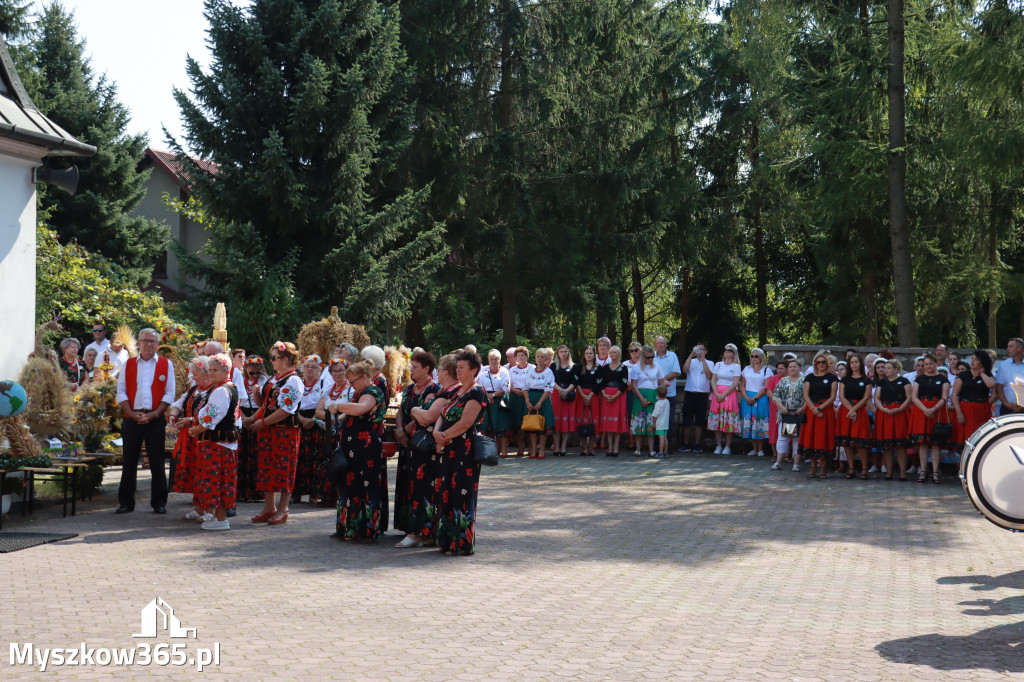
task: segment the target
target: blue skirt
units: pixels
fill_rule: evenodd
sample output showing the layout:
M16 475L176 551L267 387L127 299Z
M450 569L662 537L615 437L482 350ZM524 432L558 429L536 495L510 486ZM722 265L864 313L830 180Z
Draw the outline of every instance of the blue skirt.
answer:
M769 401L767 395L763 395L753 405L749 405L746 400L739 400L742 431L742 437L750 439L767 439L768 433ZM746 391L746 397L753 398L757 393L752 391Z

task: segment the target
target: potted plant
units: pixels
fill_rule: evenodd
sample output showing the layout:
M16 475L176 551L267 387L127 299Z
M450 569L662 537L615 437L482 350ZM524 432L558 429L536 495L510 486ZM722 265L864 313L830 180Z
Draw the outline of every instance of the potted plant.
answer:
M2 503L0 503L0 514L6 515L9 511L12 503L15 496L21 496L23 490L24 482L21 477L7 476L0 487L0 492Z

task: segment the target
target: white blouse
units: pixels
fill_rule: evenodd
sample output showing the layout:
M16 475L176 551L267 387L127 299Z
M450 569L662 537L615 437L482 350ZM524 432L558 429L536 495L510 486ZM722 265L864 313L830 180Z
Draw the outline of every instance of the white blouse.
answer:
M519 368L517 364L508 370L510 381L510 387L514 389L526 390L529 379L529 375L535 373L535 365L528 364L526 368Z
M655 389L659 386L659 381L664 378L664 373L660 366L656 364L644 366L638 362L630 371L631 379L637 381L637 389Z
M298 411L304 388L302 380L296 374L292 374L283 384L280 389L277 397L278 409L282 409L289 414L294 414ZM269 379L273 382L276 379Z
M198 424L209 430L213 430L229 410L231 401L230 393L226 386L222 385L214 389L207 399L206 404L196 414ZM231 450L237 450L237 442L218 442L217 444ZM240 414L236 413L233 417L236 429L241 427ZM228 419L233 419L229 415Z
M739 363L734 362L728 365L722 362L719 362L714 365L713 374L717 375L716 385L720 387L728 387L732 385L734 379L741 375L741 368Z
M745 381L746 391L756 393L762 390L767 379L772 376L771 370L764 365L759 373L751 366L747 366L742 371L742 376Z
M257 383L250 392L244 384L239 387L239 402L240 406L249 409L255 409L259 407L254 394L260 392L270 377L261 374L257 380ZM245 397L243 399L243 393Z
M540 390L549 393L553 391L555 384L555 378L553 373L550 368L545 368L542 372L537 372L534 366L529 373L527 380L527 384L526 388L530 390Z
M488 393L500 391L504 391L506 395L510 392L510 375L508 370L500 366L497 374L492 374L489 367L481 368L481 372L476 382Z
M325 394L324 387L324 383L322 379L318 379L312 387L307 387L303 382L302 389L302 397L300 401L299 409L304 410L315 409L319 403L321 397Z

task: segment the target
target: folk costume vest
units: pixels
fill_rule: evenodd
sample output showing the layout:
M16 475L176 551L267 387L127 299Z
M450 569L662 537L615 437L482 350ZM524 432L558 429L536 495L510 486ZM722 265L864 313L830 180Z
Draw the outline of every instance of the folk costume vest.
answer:
M151 387L152 395L152 402L151 409L156 409L162 401L171 367L168 358L157 356L157 362ZM138 357L132 357L124 364L125 378L125 387L130 406L134 409L138 378Z
M292 376L296 374L295 370L291 370L279 378L273 377L267 381L263 388L263 416L267 417L273 414L279 407L279 399L280 387ZM297 415L291 413L286 419L276 424L277 425L296 427L300 426Z
M202 396L204 406L212 392L222 386L228 390L230 397L230 404L228 409L220 418L213 429L205 429L197 438L201 441L210 441L220 443L233 443L238 441L238 432L236 428L236 419L239 412L239 403L238 390L236 386L229 382L213 388Z

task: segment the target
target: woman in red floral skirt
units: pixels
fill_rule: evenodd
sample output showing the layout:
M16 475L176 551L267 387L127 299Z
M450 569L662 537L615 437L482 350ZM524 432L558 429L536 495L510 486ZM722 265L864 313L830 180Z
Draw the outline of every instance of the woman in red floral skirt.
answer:
M230 358L224 354L217 354L208 359L209 390L204 392L204 404L196 414L196 424L189 429L190 435L197 438L196 474L194 488L194 496L197 506L213 510L215 518L205 521L201 527L205 530L228 530L227 510L235 507L237 479L237 445L240 416L238 389L229 380L232 364Z
M912 389L913 404L910 412L909 439L919 445L920 471L918 482L923 484L927 478L929 455L932 463L932 482L940 484L941 446L949 438L936 434L936 425L950 425L947 408L950 385L946 373L938 371L936 357L930 353L926 353L923 357L924 372L916 377ZM951 439L951 424L948 428Z
M873 436L874 447L882 451L888 479L894 474L893 455L895 453L900 472L899 480L906 481L907 463L908 410L911 404L911 397L908 381L899 374L902 364L896 359L886 361L880 358L875 364L875 389L873 393L873 399L875 407L875 420Z
M361 361L350 366L345 373L354 391L351 402L338 404L335 409L349 418L341 433L340 442L346 449L345 453L349 463L345 478L339 489L335 538L343 540L374 540L384 532L387 524L386 507L382 498L387 496L386 477L381 437L384 418L388 406L386 395L370 380L375 371L369 362Z
M291 494L295 481L300 435L300 430L296 414L302 393L302 382L296 372L298 353L293 343L277 341L270 350L269 358L276 374L264 384L262 406L259 412L248 420L243 420L243 425L259 434L257 447L258 457L257 489L264 494L264 508L252 519L254 523L282 524L287 521ZM275 505L275 495L280 491L280 501Z
M829 363L826 350L817 352L813 362L813 373L804 378L804 397L806 421L800 432L800 450L802 455L811 459L811 470L808 478L827 479L826 465L835 450L835 413L834 404L838 389L839 381L837 376L829 371Z
M950 393L950 398L955 414L953 425L953 442L958 446L962 446L982 424L991 419L992 409L989 401L996 384L992 371L993 363L990 355L985 350L976 350L970 359L970 369L957 375Z
M173 449L174 467L172 484L170 490L179 493L193 493L193 488L195 473L197 440L189 434L189 429L195 425L195 415L203 401L204 392L208 386L207 358L202 355L190 361L189 368L195 381L175 402L168 410L168 424L180 430ZM200 521L209 520L212 516L206 517L206 509L197 507L183 516L181 520Z
M835 445L846 449L848 461L847 480L854 477L854 456L860 457L861 467L860 480L868 480L868 449L872 443L872 432L869 413L866 407L872 392L872 383L864 371L864 361L859 354L851 354L848 361L848 375L841 380L839 391L840 408L837 417ZM892 476L891 469L888 475Z

